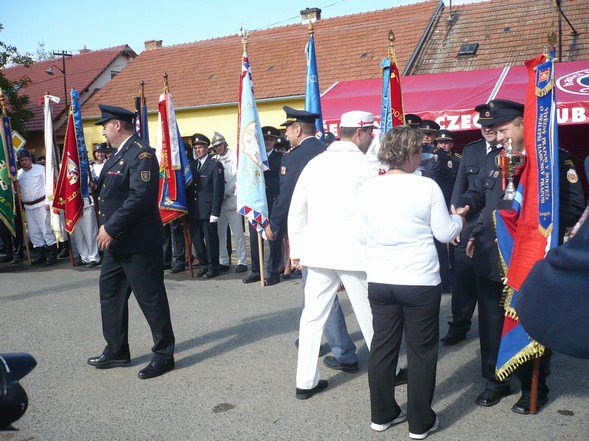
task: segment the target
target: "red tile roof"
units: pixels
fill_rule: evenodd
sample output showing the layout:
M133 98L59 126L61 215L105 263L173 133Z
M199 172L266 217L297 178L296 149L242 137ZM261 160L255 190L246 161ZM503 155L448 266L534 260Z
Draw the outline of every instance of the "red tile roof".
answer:
M42 130L44 125L43 107L37 104L46 92L61 98L61 103L53 106L53 113L54 119L58 119L60 115L64 110L64 86L62 73L56 67L52 68L54 75L50 76L46 72L53 64L62 70L62 60L60 56L53 60L47 60L34 63L28 67L19 66L3 69L2 72L11 82L28 75L32 83L18 92L27 95L30 99L27 108L36 114L26 125L28 132ZM66 59L66 80L68 89L75 88L82 96L93 83L116 59L120 55L125 54L133 58L137 55L128 45L121 45L115 47L78 54Z
M145 93L149 110L155 110L163 85L162 75L167 71L169 78L169 86L177 109L237 102L243 46L237 34L225 37L144 51L115 78L83 106L84 117L98 116L97 103L106 103L131 108L141 80L145 82ZM406 65L439 3L435 0L415 4L371 12L319 20L315 25L315 42L320 85L323 92L338 81L381 77L380 63L387 53L389 29L394 30L397 56L401 69ZM309 38L306 26L298 24L251 32L248 49L253 76L256 100L304 95L306 84L306 58L304 50Z
M491 68L512 65L520 65L542 52L547 44L547 36L549 31L557 32L559 15L554 0L491 0L478 3L466 4L452 8L446 7L440 17L434 32L428 40L414 68L409 74L426 74L442 72ZM570 28L563 17L562 22L562 61L572 61L589 59L589 0L568 0L562 2L564 12L580 36L572 37ZM457 56L461 45L467 43L479 43L478 49L475 55Z

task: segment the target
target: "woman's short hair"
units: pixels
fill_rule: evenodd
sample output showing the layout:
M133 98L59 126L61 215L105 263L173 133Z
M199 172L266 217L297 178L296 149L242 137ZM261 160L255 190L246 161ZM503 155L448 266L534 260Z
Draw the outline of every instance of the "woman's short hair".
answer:
M384 164L390 167L399 167L405 163L422 148L423 134L407 125L395 127L387 132L381 144L381 147L377 155L378 159Z

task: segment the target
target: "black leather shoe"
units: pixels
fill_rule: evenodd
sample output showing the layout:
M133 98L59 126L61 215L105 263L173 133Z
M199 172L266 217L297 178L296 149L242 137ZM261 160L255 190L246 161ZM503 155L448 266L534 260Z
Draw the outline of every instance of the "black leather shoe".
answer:
M235 271L237 273L241 273L246 272L248 268L247 265L242 264L238 264Z
M88 265L90 267L95 267L101 265L101 260L97 261L90 261Z
M163 265L163 270L167 270L171 269L171 263L165 262Z
M87 263L82 260L77 260L79 261L75 261L74 264L75 267L79 267L88 265Z
M522 394L520 398L514 405L511 409L514 412L520 414L530 414L530 396L526 394ZM538 397L536 404L536 412L538 412L541 408L543 406L547 403L549 397L545 396L543 397Z
M477 405L485 407L490 407L495 405L499 403L503 397L507 396L511 393L509 387L507 387L502 389L496 390L485 389L477 398L475 402Z
M185 266L175 266L170 269L170 274L173 274L185 271Z
M215 266L214 265L214 270L220 272L228 271L230 268L230 266L228 265L224 265L220 264Z
M330 369L337 370L348 373L356 373L359 371L358 362L350 363L343 363L339 361L333 356L327 356L323 359L323 363Z
M208 267L205 267L200 269L196 276L198 278L203 278L203 277L208 271Z
M108 355L102 354L102 355L94 357L89 358L87 361L88 364L99 369L105 369L115 367L120 367L126 365L130 363L130 358L113 357Z
M264 285L267 286L272 286L277 284L280 283L280 277L278 276L272 276L266 279L265 280Z
M175 365L174 358L166 362L151 361L146 367L139 371L138 376L141 379L147 379L156 377L161 375L174 369Z
M444 337L439 340L445 345L448 346L454 345L464 340L466 340L466 333L457 333L449 331Z
M216 271L212 271L208 270L202 277L204 279L210 279L219 276L219 273Z
M243 279L243 283L248 284L250 283L259 282L261 279L259 275L250 274L247 278Z
M301 400L305 400L311 398L314 394L319 393L325 390L328 386L328 382L325 380L319 380L318 384L314 388L310 389L302 389L296 388L296 398Z
M395 384L396 386L403 385L408 383L408 369L403 369L401 368L395 377Z

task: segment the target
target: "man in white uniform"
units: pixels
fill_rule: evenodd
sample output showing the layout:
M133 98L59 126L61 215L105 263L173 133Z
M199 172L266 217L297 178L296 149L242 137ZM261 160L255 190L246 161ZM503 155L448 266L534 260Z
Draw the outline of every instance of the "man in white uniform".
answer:
M304 293L305 297L299 332L299 351L296 381L296 398L305 399L327 388L327 381L321 380L317 360L324 326L341 282L346 289L366 343L369 348L373 334L371 309L368 299L366 274L364 270L363 251L351 228L354 208L351 204L358 189L365 181L378 174L378 170L369 163L365 154L373 138L374 118L370 112L354 111L342 114L340 126L340 141L333 142L327 150L310 161L301 174L294 191L288 218L291 259L294 267L306 267L308 272ZM330 366L338 360L323 360L330 367L345 371L345 366Z
M20 148L17 153L17 159L21 167L17 176L21 198L25 211L27 222L28 235L33 247L31 264L37 264L47 261L47 264L53 264L57 263L57 251L56 238L50 225L50 206L45 194L45 167L32 163L32 156L26 148Z
M246 246L243 222L243 218L237 211L236 184L237 176L237 155L229 148L224 136L215 131L212 141L212 146L218 154L213 157L222 164L224 168L224 177L225 183L224 198L218 223L219 251L219 259L220 269L224 270L228 270L230 265L229 254L227 248L227 227L230 226L235 241L238 260L238 265L236 269L236 273L241 273L247 271L246 256Z

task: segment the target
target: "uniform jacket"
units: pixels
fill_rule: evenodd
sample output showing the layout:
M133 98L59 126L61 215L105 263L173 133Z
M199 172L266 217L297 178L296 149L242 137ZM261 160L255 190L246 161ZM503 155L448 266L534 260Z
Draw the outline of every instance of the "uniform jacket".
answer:
M274 150L268 158L269 164L269 169L264 172L265 186L266 196L269 209L271 209L274 202L277 198L280 192L280 175L281 163L283 156L283 154Z
M450 153L440 148L434 149L434 153L438 158L439 166L438 175L436 180L442 191L447 206L449 207L454 186L458 171L459 166L461 162L461 156L455 153Z
M99 196L100 220L106 231L113 239L109 249L112 253L136 253L161 247L163 243L163 228L158 207L159 179L159 165L154 149L142 143L139 139L138 135L134 134L121 147L104 165L98 182L97 191Z
M191 171L194 178L191 184L187 189L188 209L188 215L189 219L208 220L211 215L218 217L220 216L221 208L224 198L225 183L224 182L224 169L222 164L208 155L199 172L197 172L198 159L190 162Z
M355 199L357 191L367 180L378 175L378 170L370 166L366 157L353 142L346 141L335 141L321 154L311 160L302 172L294 190L288 217L288 229L291 258L300 258L303 265L314 267L344 270L363 271L365 267L364 256L364 248L358 241L354 232Z
M280 190L277 198L271 211L270 221L271 229L274 233L285 230L287 226L287 219L291 200L294 189L298 179L302 171L309 161L319 154L325 151L325 144L311 136L303 140L301 144L287 153L282 158L280 170Z
M518 316L525 330L532 338L556 351L575 357L589 358L589 303L587 299L587 287L589 283L589 222L586 221L580 228L576 235L563 245L548 251L546 258L536 263L521 287L516 302Z
M469 205L473 211L482 211L470 235L475 238L474 257L474 270L476 274L498 282L502 282L502 276L499 264L499 257L493 223L493 211L497 209L504 194L502 187L502 177L501 172L495 165L495 157L501 153L502 147L490 152L486 157L483 173L475 181L473 187L462 196L457 205L462 206ZM573 226L582 213L585 204L582 191L582 187L578 180L571 178L569 170L574 170L570 154L563 149L559 149L560 187L560 204L559 215L560 221L559 236L561 240L567 227ZM518 180L517 176L514 182L517 188Z

